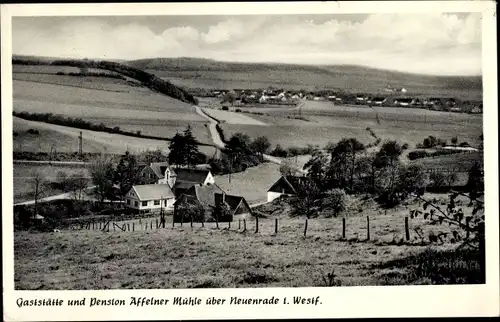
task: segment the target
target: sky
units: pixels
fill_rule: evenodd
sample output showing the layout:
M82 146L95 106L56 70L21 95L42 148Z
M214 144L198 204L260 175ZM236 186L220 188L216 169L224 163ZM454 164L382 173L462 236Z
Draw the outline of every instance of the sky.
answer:
M13 54L51 57L130 60L147 58L170 57L191 57L240 62L268 62L319 65L358 65L413 73L443 75L481 75L481 15L477 13L443 13L409 14L396 14L260 15L204 16L103 16L81 17L13 17Z

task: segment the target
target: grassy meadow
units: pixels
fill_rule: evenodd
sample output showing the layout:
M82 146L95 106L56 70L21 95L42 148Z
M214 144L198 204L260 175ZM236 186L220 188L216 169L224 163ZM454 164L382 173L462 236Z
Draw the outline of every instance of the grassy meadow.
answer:
M79 77L54 74L61 70L67 72L66 67L52 66L18 66L14 71L13 91L14 95L13 109L17 112L46 113L60 114L65 116L82 118L84 120L112 127L118 126L120 129L134 132L141 131L142 134L166 137L172 137L178 131L182 131L190 124L193 129L193 133L201 143L212 143L211 139L205 125L206 120L198 115L190 104L184 103L153 91L124 80L104 77ZM29 69L21 73L19 69Z
M227 223L220 223L220 229L216 229L214 223L206 223L204 228L197 222L192 229L187 222L181 228L179 223L173 228L168 216L166 228L156 229L154 218L142 220L141 226L136 219L135 231L71 230L47 234L22 232L16 233L14 241L15 259L15 288L32 290L53 289L124 289L250 287L292 287L325 286L322 278L333 270L341 286L439 284L436 275L437 266L431 267L429 272L422 272L422 267L431 263L417 261L438 251L453 256L450 252L457 245L447 242L432 246L426 245L428 232L448 232L452 229L446 225L430 225L420 217L410 219L410 241L405 240L404 217L409 215L406 206L385 213L369 208L360 213L352 211L346 214L346 239L342 241L342 218L318 218L308 220L307 238L303 235L305 219L280 216L278 234L274 236L274 217L259 219L259 232L255 233L256 221L247 218L247 231L242 233L243 223L238 230L238 219L229 228ZM458 280L475 269L474 262L454 263L450 261L439 265L456 265L459 269L447 277ZM366 240L366 216L370 216L370 241ZM421 239L415 231L416 227L422 229ZM153 222L153 230L142 227ZM408 208L419 207L411 203ZM442 196L443 203L447 196ZM441 279L448 274L441 274Z
M336 105L329 102L323 102L305 101L300 111L296 108L277 107L269 108L242 108L242 111L249 113L261 113L265 115L253 114L245 114L269 125L265 126L224 123L220 125L228 136L241 131L253 137L264 135L268 137L273 145L279 144L285 147L297 146L301 147L311 144L323 147L329 142L335 142L346 137L355 137L367 145L375 140L365 128L370 127L383 141L392 139L404 143L408 143L412 149L430 135L450 141L453 136L457 136L460 142L466 141L473 146L478 146L480 142L479 138L482 133L482 116L465 114L432 111L421 109L378 107L374 108ZM305 119L297 119L300 115ZM378 113L379 124L376 117Z

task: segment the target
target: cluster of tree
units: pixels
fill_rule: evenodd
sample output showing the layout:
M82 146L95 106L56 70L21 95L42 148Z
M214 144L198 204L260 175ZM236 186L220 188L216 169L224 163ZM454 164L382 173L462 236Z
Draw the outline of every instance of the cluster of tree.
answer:
M42 152L20 151L13 151L13 159L16 160L44 161L76 161L89 162L102 153L95 153L85 152L81 155L77 152L59 152L55 150L51 152ZM116 157L116 155L109 154L110 157Z
M412 151L407 154L407 158L410 160L414 160L422 158L433 157L435 157L443 155L447 155L458 154L463 153L463 151L457 150L451 150L444 149L435 151L432 152L424 150L418 150Z
M108 70L133 78L139 81L149 88L156 91L179 100L196 105L198 102L196 98L185 90L177 86L154 75L139 69L116 62L90 60L87 59L83 60L56 60L51 62L51 65L71 66L80 67L94 68Z
M241 133L236 133L225 142L225 147L222 151L220 158L209 160L213 173L222 174L244 171L249 167L256 166L264 161L264 156L268 151L271 145L267 137L262 136L251 140L248 135Z
M223 222L232 221L232 212L230 206L225 202L216 204L215 206L211 206L209 209L205 208L202 204L197 201L193 202L180 202L176 207L175 213L173 218L174 222Z
M277 157L283 157L281 158L291 157L295 157L301 155L310 155L314 153L315 151L319 149L319 146L314 146L316 145L309 144L305 147L290 147L286 149L284 148L279 144L277 144L274 149L270 152L270 155Z
M87 72L80 72L76 73L72 72L67 73L63 72L56 72L56 75L61 75L74 76L81 77L85 76L96 77L104 77L125 80L127 79L123 76L119 74L115 74L102 72L91 72L85 71Z
M436 137L431 135L424 139L422 143L419 143L415 146L418 148L432 148L440 146L445 146L447 145L447 141L440 138L436 138ZM453 143L453 138L452 141Z
M141 134L141 131L132 132L121 130L119 126L112 127L108 127L102 123L97 125L79 118L66 117L61 115L55 115L51 113L40 113L18 112L14 111L12 115L23 119L59 125L95 131L104 132L128 136L167 141L171 141L171 138L160 137ZM207 145L209 144L204 144L196 141L196 145Z
M170 152L168 156L168 160L170 164L180 166L186 166L190 167L194 166L198 164L202 164L207 162L207 157L203 153L199 152L198 147L198 143L192 133L190 125L188 126L183 133L176 133L172 139L169 146Z
M336 143L329 143L325 149L327 153L317 151L303 167L308 170L308 178L316 186L319 191L326 191L332 189L342 189L351 194L360 193L368 193L376 195L380 203L386 206L394 206L403 200L412 192L424 188L425 182L425 172L417 165L405 165L399 160L404 148L396 141L387 141L383 143L379 151L374 153L367 153L364 145L355 138L343 139Z

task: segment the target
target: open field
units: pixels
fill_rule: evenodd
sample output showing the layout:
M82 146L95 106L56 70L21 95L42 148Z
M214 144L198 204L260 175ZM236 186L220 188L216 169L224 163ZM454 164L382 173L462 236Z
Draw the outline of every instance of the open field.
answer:
M70 175L83 173L85 177L89 177L88 169L84 167L68 166L32 165L14 164L13 167L13 183L14 203L25 201L33 199L33 188L30 179L34 173L39 173L49 183L44 190L44 197L63 193L63 191L56 189L49 184L51 183L56 182L58 172L63 172Z
M168 153L168 146L169 142L160 140L146 139L115 134L85 130L40 122L30 121L13 117L13 131L19 132L18 136L13 138L13 147L14 151L40 152L49 152L53 149L58 152L67 152L69 153L78 152L78 137L81 131L83 135L83 152L102 152L116 154L123 154L126 150L136 154L148 150L155 150L159 148L165 152L163 153ZM199 151L211 156L216 152L215 147L205 146L200 146ZM28 134L27 130L31 128L40 131L39 135Z
M99 124L101 122L110 127L118 126L122 129L135 132L140 131L144 134L166 137L172 137L178 131L184 130L188 125L192 126L195 137L202 143L211 143L211 139L205 127L205 120L196 113L191 105L154 92L146 88L129 86L125 81L98 77L92 79L68 76L37 74L13 74L31 77L32 81L14 80L14 99L13 110L19 112L24 111L28 112L61 114L65 116L76 117ZM57 81L59 85L38 82L47 80L53 82ZM102 86L108 90L95 89ZM87 84L92 84L95 88L91 87ZM117 84L121 82L126 84Z
M449 141L454 136L458 136L459 142L466 141L473 146L477 146L480 142L479 137L482 133L482 117L478 115L473 115L432 111L420 109L414 109L379 107L374 108L347 106L338 106L328 102L314 102L306 101L302 108L301 115L307 120L293 119L299 116L299 111L294 108L242 108L243 111L262 113L266 115L247 114L252 117L272 126L267 127L251 125L234 125L225 123L221 125L228 136L237 132L244 132L253 137L260 135L267 135L273 145L278 144L285 146L304 146L308 144L318 144L321 148L330 141L334 142L346 137L355 137L366 145L374 140L365 129L369 126L383 140L394 139L402 143L408 143L412 149L425 138L432 135ZM380 124L377 123L376 113L378 113Z
M410 284L431 284L437 281L413 274L412 266L395 265L396 261L405 261L408 256L420 253L428 248L413 230L419 226L425 232L447 232L451 229L446 225L429 225L420 217L409 220L410 241L404 241L404 217L409 214L405 207L385 215L368 211L360 215L348 214L346 222L346 240L341 240L341 218L309 219L307 238L303 237L304 219L280 218L278 235L274 236L274 218L260 218L259 223L259 233L255 233L255 221L247 218L247 232L241 232L236 221L227 231L227 223L215 230L215 223L207 223L203 229L199 223L192 228L186 223L182 229L178 223L173 229L169 217L165 228L144 231L141 227L134 231L103 232L96 230L67 231L46 234L21 232L15 234L15 289L105 289L223 287L290 287L323 286L322 277L333 270L342 286L359 285ZM366 216L370 216L370 241L366 241ZM430 249L452 249L454 244L446 243ZM155 219L144 219L144 223Z
M239 113L233 112L214 109L207 108L203 110L203 111L212 117L224 123L238 125L250 125L267 126L267 124L249 116Z

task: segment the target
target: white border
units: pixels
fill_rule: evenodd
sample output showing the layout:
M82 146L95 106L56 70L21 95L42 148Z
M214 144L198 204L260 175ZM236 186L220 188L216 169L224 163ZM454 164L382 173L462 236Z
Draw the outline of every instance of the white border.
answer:
M1 5L1 34L2 134L2 187L4 319L8 321L39 321L102 320L107 318L115 320L197 319L260 318L299 318L370 317L499 316L499 247L498 230L499 224L498 199L498 107L496 67L496 10L494 1L457 1L343 2L246 3L104 4L81 4ZM12 178L12 114L11 16L33 16L162 15L286 14L343 13L377 13L398 12L482 12L482 23L484 107L485 195L487 250L487 285L448 286L351 287L331 288L273 288L196 290L128 290L106 291L14 291L13 257ZM278 297L307 296L314 297L321 296L323 305L313 306L286 305L268 306L200 306L128 307L34 307L19 309L14 302L18 298L39 298L56 297L64 299L78 299L83 297L122 298L128 300L132 296L167 298L178 296L217 297L244 296L268 298L274 295Z

